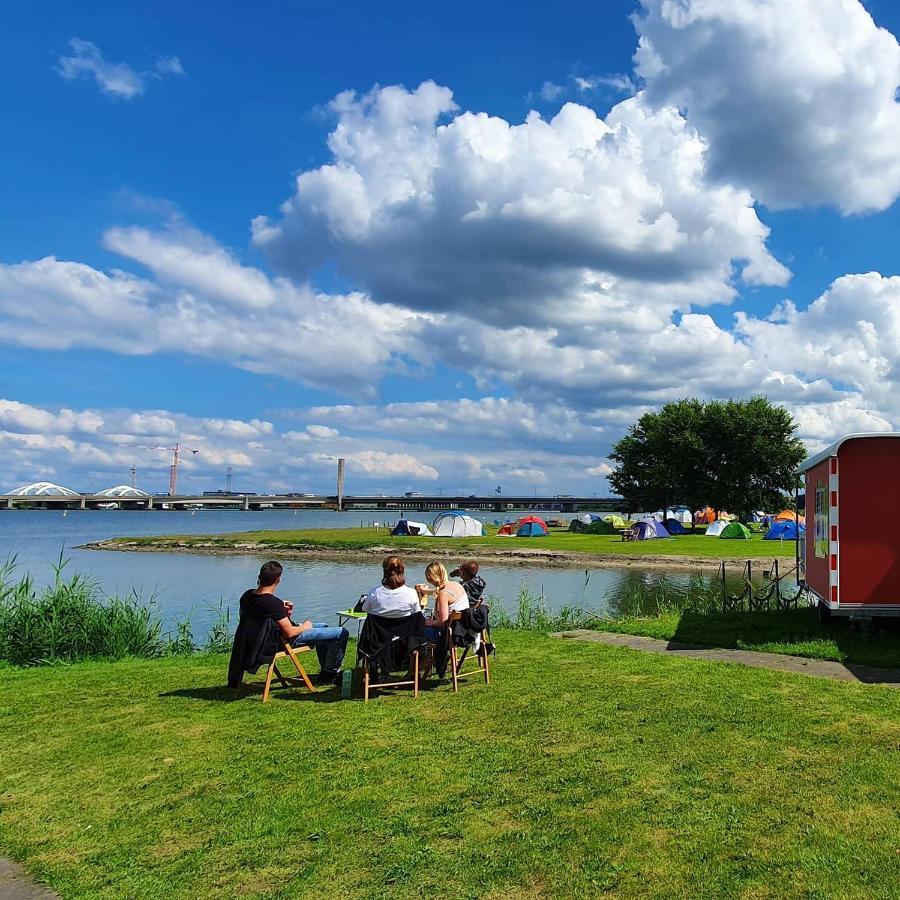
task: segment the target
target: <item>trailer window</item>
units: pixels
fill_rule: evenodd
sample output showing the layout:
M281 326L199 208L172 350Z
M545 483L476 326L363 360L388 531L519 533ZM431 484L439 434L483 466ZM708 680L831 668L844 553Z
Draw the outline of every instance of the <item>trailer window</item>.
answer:
M828 538L829 530L829 506L827 492L827 486L822 482L817 482L815 492L815 520L814 524L815 530L814 534L815 540L815 555L819 558L826 558L828 554L829 542Z

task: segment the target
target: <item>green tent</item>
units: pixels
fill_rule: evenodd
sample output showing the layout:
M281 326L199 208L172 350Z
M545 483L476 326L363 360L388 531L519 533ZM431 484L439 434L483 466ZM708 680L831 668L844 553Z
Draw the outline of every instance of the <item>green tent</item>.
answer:
M594 534L616 534L616 528L610 523L604 520L596 520L586 527L587 533Z
M744 525L736 521L732 521L722 531L719 536L722 539L751 539L751 534L748 528Z
M623 518L614 514L603 517L603 521L609 524L615 529L624 529L629 526Z

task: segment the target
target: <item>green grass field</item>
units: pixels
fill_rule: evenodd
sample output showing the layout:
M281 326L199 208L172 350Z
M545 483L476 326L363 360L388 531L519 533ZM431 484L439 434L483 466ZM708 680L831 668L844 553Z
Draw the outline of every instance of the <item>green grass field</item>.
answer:
M209 656L0 671L0 851L19 859L66 898L485 898L527 897L863 898L900 896L900 692L881 687L835 683L769 671L658 656L529 634L499 633L493 684L468 683L457 696L441 686L416 701L404 694L369 702L336 701L335 693L278 692L266 706L253 694L233 703L223 684L226 658Z
M815 610L806 607L794 610L763 612L715 612L665 611L653 616L628 616L591 623L600 630L719 647L761 651L889 668L900 668L900 631L896 622L863 625L837 620L825 626L819 622Z
M333 549L342 551L383 546L399 548L453 550L462 554L477 553L479 549L503 550L542 549L598 556L681 556L695 558L794 558L794 542L764 541L758 533L748 540L723 540L698 533L646 541L623 542L619 535L588 535L556 530L541 538L520 538L498 537L494 526L488 526L484 538L391 537L388 529L365 528L265 531L212 535L184 535L119 538L112 542L140 546L167 546L174 541L186 548L226 549L242 544L259 544L276 552L280 549Z

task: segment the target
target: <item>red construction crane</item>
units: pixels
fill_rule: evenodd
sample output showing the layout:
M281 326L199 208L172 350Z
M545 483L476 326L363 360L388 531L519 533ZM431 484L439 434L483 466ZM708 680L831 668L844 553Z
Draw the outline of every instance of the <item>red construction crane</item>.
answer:
M170 474L168 496L174 496L177 494L177 477L180 452L189 452L196 455L199 451L198 449L182 448L179 442L173 448L161 446L140 446L140 449L159 450L164 450L173 454L172 464L170 466Z

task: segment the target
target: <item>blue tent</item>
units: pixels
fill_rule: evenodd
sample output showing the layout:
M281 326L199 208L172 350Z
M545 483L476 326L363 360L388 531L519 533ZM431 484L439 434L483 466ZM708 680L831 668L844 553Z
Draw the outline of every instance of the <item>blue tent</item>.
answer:
M431 532L426 524L419 522L410 521L406 519L401 519L391 532L391 536L413 536L418 535L427 536L431 536Z
M526 521L518 529L516 533L517 537L526 537L547 536L548 532L546 527L541 521Z
M657 538L657 532L653 525L647 521L641 521L632 526L632 530L636 540L647 540Z
M665 520L665 527L670 535L678 535L687 533L681 522L674 518L670 518Z
M662 523L654 518L649 518L643 521L653 529L657 538L665 538L670 536L670 533Z
M793 520L778 520L771 525L765 534L764 540L797 540L797 523ZM805 534L805 527L801 523L799 532L801 536Z

